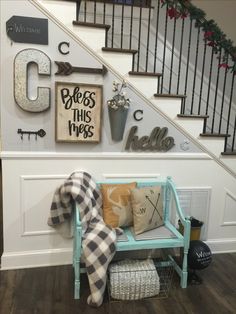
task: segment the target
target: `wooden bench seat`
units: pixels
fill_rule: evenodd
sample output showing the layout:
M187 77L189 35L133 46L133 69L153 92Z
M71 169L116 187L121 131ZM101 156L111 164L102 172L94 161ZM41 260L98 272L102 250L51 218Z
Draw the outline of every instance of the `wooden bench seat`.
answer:
M181 265L177 264L171 255L168 256L169 261L171 261L175 270L180 277L180 284L182 288L187 288L187 256L189 247L190 235L190 221L188 217L185 217L180 205L175 185L169 176L167 178L150 182L145 181L137 181L137 187L152 186L162 186L163 194L164 226L160 227L137 236L134 233L132 227L127 227L123 229L124 233L117 238L116 251L128 251L139 250L154 249L177 248L183 248L183 256ZM75 230L74 234L73 257L73 262L75 279L74 288L74 295L75 299L80 299L80 273L85 271L80 265L80 260L82 252L81 245L82 240L81 235L82 235L81 224L79 214L79 209L77 208L74 215ZM177 222L179 219L184 227L184 234L182 235L177 228ZM113 180L113 181L100 182L98 185L102 183L110 184L119 183L127 183L127 181L122 182Z

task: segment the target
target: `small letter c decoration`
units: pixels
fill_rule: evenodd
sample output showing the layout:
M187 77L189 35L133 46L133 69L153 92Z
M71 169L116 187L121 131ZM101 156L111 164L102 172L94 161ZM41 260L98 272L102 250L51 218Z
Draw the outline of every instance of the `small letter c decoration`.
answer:
M137 121L141 121L143 118L143 110L136 110L133 115L134 119ZM137 114L141 114L141 115L138 119Z

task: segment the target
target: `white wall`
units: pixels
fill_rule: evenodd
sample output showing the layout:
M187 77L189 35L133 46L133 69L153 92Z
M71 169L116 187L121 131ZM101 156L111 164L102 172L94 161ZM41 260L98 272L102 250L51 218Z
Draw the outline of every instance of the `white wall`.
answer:
M15 53L30 45L11 43L6 36L4 24L12 15L43 16L28 1L21 1L1 1L2 42L4 46L1 62L1 76L7 76L7 82L1 79L1 110L3 142L2 160L3 172L3 191L4 253L2 257L2 269L62 264L71 263L71 255L72 241L63 238L50 228L46 223L54 190L70 173L76 170L84 170L90 173L97 180L123 176L127 179L150 178L171 175L179 188L208 188L212 190L209 210L206 237L208 243L214 252L227 251L236 251L236 180L219 165L190 141L190 150L185 152L180 149L180 145L186 138L185 134L176 128L153 108L139 97L133 94L135 106L143 108L147 114L147 119L139 125L142 132L148 131L157 124L167 125L176 139L176 146L174 150L167 153L125 153L123 149L123 142L116 145L111 141L109 127L106 110L104 110L102 143L97 146L90 146L85 150L85 146L65 144L55 144L53 131L55 118L54 113L54 101L47 115L30 116L19 110L14 101L13 95L12 64ZM21 122L22 128L43 127L47 128L47 140L37 144L22 143L15 132ZM64 57L58 54L56 42L68 39L67 35L50 21L49 26L51 40L48 46L37 48L48 52L52 60ZM78 54L78 65L83 66L85 61L95 65L93 58L75 42L71 40L73 48L73 56L72 61L76 62L75 54ZM104 85L104 91L108 98L114 75L110 73L105 80L100 83ZM135 123L130 115L128 122L129 127ZM89 82L96 78L85 76L84 81ZM67 79L72 80L76 79L80 81L83 77L79 76ZM53 86L55 77L48 83Z
M236 35L235 31L236 25L235 15L236 9L236 1L234 0L192 0L192 3L203 10L204 10L207 15L206 19L214 19L219 26L229 39L233 40L233 41L236 46Z

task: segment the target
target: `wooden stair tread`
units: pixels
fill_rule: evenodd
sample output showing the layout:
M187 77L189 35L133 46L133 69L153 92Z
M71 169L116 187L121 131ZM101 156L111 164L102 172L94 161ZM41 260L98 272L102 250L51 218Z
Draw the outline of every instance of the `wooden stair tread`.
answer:
M156 94L158 93L154 94L154 97L158 97L169 98L184 98L188 97L186 95L172 94Z
M102 47L102 51L112 52L125 53L129 53L134 54L138 52L137 50L129 49L114 48L106 47Z
M236 151L225 151L227 152L222 152L221 155L228 156L236 156Z
M133 71L129 71L128 74L131 75L143 76L156 77L161 77L162 75L161 73L153 72L143 72Z
M200 136L205 137L229 137L232 135L227 134L213 133L201 133Z
M210 116L206 115L202 115L188 114L177 114L178 117L183 118L187 118L206 119Z
M97 28L102 28L108 30L109 30L110 26L111 25L105 24L95 23L87 22L73 21L73 25L82 26L92 27Z

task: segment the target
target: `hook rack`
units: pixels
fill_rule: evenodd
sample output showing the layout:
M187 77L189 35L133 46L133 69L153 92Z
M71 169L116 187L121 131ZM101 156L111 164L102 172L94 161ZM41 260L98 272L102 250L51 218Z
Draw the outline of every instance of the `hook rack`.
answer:
M37 140L37 136L44 137L46 134L45 130L41 129L37 131L22 131L22 129L18 129L17 133L21 135L21 140L23 140L23 136L26 135L28 135L28 140L30 140L30 136L33 135L35 135L35 140Z

